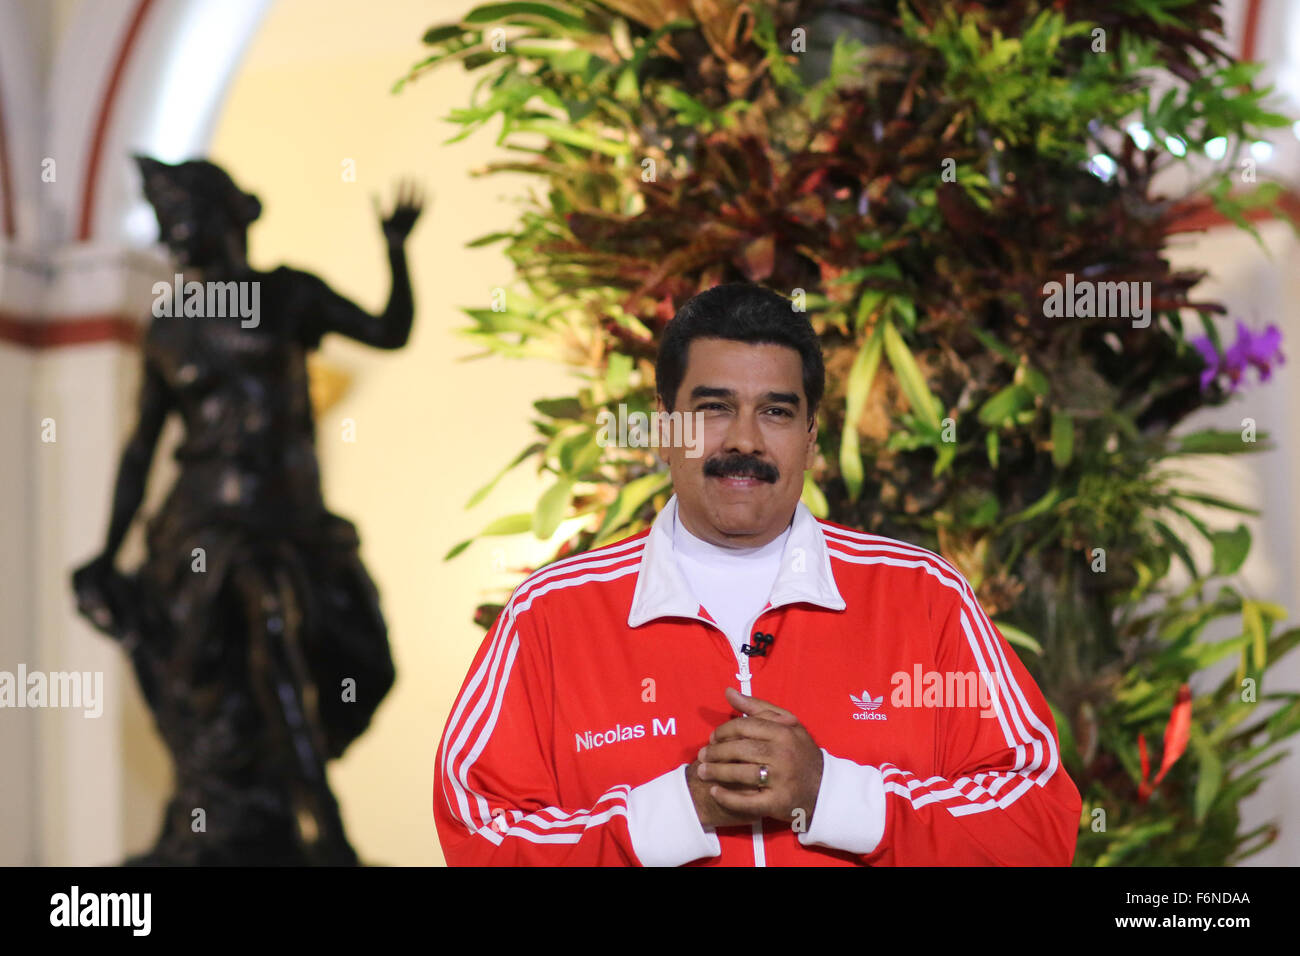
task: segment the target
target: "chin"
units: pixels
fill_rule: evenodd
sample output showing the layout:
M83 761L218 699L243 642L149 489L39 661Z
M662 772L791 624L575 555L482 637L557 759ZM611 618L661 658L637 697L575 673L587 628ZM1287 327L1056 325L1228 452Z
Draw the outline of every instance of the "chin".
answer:
M717 497L712 500L712 509L717 516L718 526L734 533L747 533L758 529L770 515L768 513L772 504L770 497L759 500L746 500L740 501L726 497Z

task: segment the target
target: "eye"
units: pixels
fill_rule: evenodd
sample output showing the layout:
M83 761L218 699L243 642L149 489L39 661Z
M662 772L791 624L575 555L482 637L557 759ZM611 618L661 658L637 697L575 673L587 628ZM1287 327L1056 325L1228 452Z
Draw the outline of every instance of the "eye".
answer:
M771 412L775 412L778 417L793 418L794 416L793 412L788 409L780 407L774 407L767 410Z

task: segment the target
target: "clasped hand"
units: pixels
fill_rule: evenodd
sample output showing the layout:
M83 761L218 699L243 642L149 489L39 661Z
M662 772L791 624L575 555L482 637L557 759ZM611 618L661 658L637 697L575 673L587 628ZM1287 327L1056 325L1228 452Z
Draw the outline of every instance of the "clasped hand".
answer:
M819 793L823 759L820 747L792 713L769 702L743 695L729 686L724 693L729 704L743 715L716 727L695 761L685 769L695 809L702 825L713 827L749 824L766 817L789 822L801 815L805 823L810 823ZM760 783L760 767L768 767L766 783Z

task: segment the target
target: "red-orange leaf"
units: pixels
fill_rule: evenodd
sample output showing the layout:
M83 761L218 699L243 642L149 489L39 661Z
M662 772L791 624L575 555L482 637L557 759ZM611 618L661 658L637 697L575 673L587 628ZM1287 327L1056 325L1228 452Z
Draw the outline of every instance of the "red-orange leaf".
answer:
M1149 782L1150 766L1149 757L1144 735L1139 732L1138 739L1138 745L1140 761L1141 779L1139 783L1138 794L1139 801L1145 802L1153 790Z
M1186 750L1190 738L1191 716L1191 695L1190 686L1185 683L1180 687L1164 736L1164 749L1161 768L1154 783L1158 785L1171 767Z

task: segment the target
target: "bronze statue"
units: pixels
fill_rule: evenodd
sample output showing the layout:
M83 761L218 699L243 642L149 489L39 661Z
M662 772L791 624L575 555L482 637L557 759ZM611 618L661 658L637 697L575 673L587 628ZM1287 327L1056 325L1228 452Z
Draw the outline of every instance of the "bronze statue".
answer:
M400 186L392 214L381 220L392 272L391 294L383 315L372 317L314 275L285 267L258 273L247 264L247 227L261 212L259 199L240 190L222 168L204 160L169 164L135 156L162 238L178 259L194 307L176 312L181 290L159 296L143 346L144 367L138 423L121 459L105 550L72 576L80 612L128 650L141 688L175 763L176 783L156 846L127 864L228 865L357 864L324 770L365 728L396 677L376 589L358 557L358 538L352 523L327 511L321 493L305 356L331 331L379 348L398 349L408 341L414 306L403 245L422 210L424 200L410 184ZM180 471L159 512L146 524L147 558L135 574L121 574L112 562L141 502L159 433L169 413L180 414L185 436L175 455ZM225 293L244 308L210 308Z

